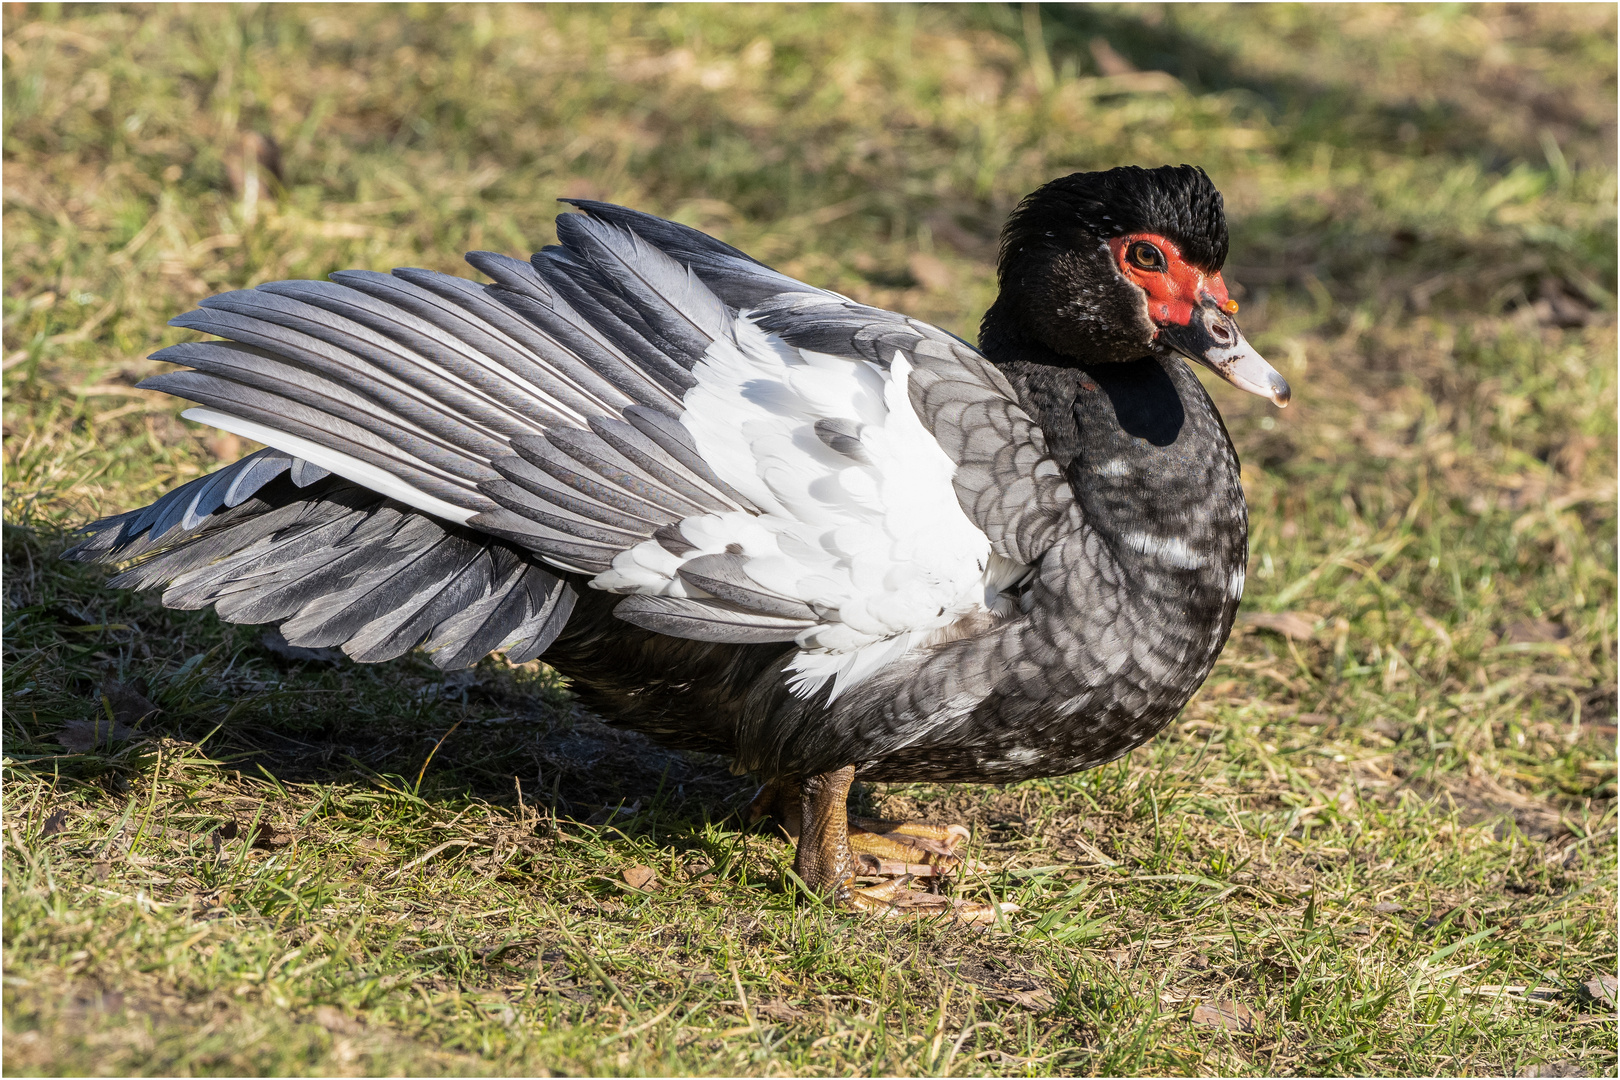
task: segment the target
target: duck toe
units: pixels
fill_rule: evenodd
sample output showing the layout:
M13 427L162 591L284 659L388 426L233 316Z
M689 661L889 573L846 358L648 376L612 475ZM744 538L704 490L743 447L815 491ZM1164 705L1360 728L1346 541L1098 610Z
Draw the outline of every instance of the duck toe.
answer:
M920 918L948 920L968 925L987 926L1020 910L1019 905L1008 902L990 903L917 890L910 887L915 876L905 874L866 888L851 888L848 893L847 906L883 918Z
M927 823L886 821L853 817L849 821L849 845L855 857L857 873L864 877L927 876L958 876L987 869L984 864L959 853L958 848L970 836L967 828L959 824L939 825Z

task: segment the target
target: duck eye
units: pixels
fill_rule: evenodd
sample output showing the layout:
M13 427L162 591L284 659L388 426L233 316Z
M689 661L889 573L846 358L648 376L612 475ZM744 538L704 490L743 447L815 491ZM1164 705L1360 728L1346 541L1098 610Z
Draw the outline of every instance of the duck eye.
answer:
M1127 251L1127 256L1134 265L1142 269L1154 271L1162 271L1165 267L1165 259L1160 249L1151 243L1143 241L1139 241L1130 245Z

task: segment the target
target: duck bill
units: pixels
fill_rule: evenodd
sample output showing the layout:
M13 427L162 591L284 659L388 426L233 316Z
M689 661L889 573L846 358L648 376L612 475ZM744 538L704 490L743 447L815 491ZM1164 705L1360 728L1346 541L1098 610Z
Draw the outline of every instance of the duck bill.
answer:
M1164 347L1208 368L1236 387L1270 400L1279 407L1287 407L1291 394L1288 383L1246 340L1232 318L1212 305L1207 303L1195 309L1187 324L1161 324L1157 340Z

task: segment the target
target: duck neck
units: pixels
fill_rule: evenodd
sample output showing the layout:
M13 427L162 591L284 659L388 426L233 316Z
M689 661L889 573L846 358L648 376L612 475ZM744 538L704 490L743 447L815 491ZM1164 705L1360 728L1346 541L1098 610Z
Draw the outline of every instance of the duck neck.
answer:
M994 331L984 340L985 352L1019 392L1022 405L1042 428L1050 452L1066 472L1087 526L1107 540L1123 566L1162 571L1181 578L1181 589L1202 599L1195 607L1212 607L1228 620L1241 592L1247 549L1247 516L1235 450L1212 400L1186 363L1177 358L1146 357L1124 362L1081 363L1059 356L1042 346Z

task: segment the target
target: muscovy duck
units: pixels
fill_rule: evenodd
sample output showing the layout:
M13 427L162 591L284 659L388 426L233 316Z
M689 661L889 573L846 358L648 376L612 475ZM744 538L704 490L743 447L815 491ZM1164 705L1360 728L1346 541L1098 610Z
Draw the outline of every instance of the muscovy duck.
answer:
M1216 408L1185 360L1285 406L1289 386L1242 338L1220 273L1229 245L1221 197L1202 169L1186 166L1070 174L1028 195L1006 223L998 262L999 296L982 321L980 350L936 327L799 282L696 230L615 205L579 200L556 222L559 242L525 262L482 251L466 257L491 285L418 269L336 272L329 281L284 281L213 297L172 323L224 339L176 344L153 357L189 367L142 383L198 403L184 415L267 446L140 509L93 523L68 558L134 563L112 580L121 587L164 587L164 604L274 625L295 645L340 646L357 661L385 661L421 644L442 668L466 666L497 649L517 663L543 656L600 715L674 746L721 753L768 781L757 803L795 836L800 878L845 908L991 919L995 908L910 888L913 874L961 870L963 827L853 821L845 815L852 780L1006 782L1069 773L1116 759L1160 731L1204 680L1227 638L1244 585L1248 526L1236 455Z

